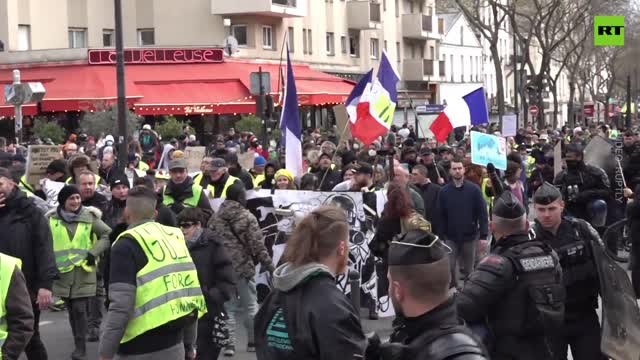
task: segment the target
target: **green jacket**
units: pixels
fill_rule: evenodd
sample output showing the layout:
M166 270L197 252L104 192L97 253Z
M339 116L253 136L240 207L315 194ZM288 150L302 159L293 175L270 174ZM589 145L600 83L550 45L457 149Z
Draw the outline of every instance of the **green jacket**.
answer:
M87 272L80 267L75 267L73 271L59 274L59 278L53 282L53 294L58 297L70 299L94 296L96 295L96 272ZM69 234L69 238L73 238L78 222L92 223L92 233L94 240L93 246L89 251L96 259L109 248L110 244L109 240L109 236L111 229L101 220L102 214L97 208L91 207L82 207L76 220L72 223L68 223L63 220ZM62 220L55 208L46 214L48 224L50 217Z

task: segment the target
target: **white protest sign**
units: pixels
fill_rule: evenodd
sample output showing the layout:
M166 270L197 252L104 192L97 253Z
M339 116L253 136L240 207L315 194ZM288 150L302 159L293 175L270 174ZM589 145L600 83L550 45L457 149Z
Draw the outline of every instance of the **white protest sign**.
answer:
M501 133L503 137L515 136L517 133L517 117L514 113L510 115L504 115L502 119L502 129Z
M253 169L254 165L255 157L255 152L253 151L249 151L238 155L238 162L242 169L247 170Z
M55 145L29 145L28 149L26 169L27 180L29 184L39 184L41 179L46 175L46 170L51 161L62 158L62 154L59 147Z
M206 154L206 147L202 146L195 147L186 147L184 153L185 153L185 157L187 164L187 168L188 172L192 172L199 171L202 160Z

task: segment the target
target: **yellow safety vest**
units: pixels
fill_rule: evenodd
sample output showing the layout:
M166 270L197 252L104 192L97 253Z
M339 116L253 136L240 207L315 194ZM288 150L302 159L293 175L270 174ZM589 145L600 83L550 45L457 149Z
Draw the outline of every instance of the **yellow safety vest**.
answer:
M252 174L254 188L257 187L261 186L262 182L264 182L266 178L264 174L258 174L254 178Z
M491 214L494 197L490 197L486 195L486 189L488 184L490 180L489 178L485 178L482 180L481 187L482 195L487 205L488 214Z
M220 198L226 198L226 194L229 187L236 181L240 181L239 179L233 176L229 175L224 185ZM210 198L215 198L215 188L216 187L211 184L207 187L210 192Z
M149 165L146 163L142 161L139 161L138 165L138 169L145 172L150 169Z
M526 162L526 175L528 179L531 176L532 172L535 168L535 163L536 159L532 156L528 156Z
M27 192L33 193L35 191L34 187L30 184L28 183L26 175L23 175L20 179L18 186L18 187L26 193Z
M192 196L186 199L181 203L185 206L194 208L198 205L203 189L202 187L194 183L192 186ZM166 194L167 185L163 189L163 204L167 206L171 206L175 203L175 199Z
M8 327L6 319L7 314L6 305L6 300L11 280L16 267L21 268L21 260L4 254L0 253L0 358L2 358L2 348L8 336Z
M193 178L194 184L200 185L201 182L204 175L203 172L198 172Z
M55 259L58 270L62 273L66 273L71 271L77 266L88 272L95 272L95 266L88 266L86 258L94 242L92 235L92 224L82 222L78 222L73 239L71 240L65 223L59 219L51 217L49 222L53 241L53 247Z
M133 315L127 324L121 343L125 343L148 331L156 328L198 310L199 316L203 316L207 311L204 297L202 293L196 269L181 231L173 227L164 226L154 222L148 222L123 232L116 241L125 235L135 239L147 257L147 264L136 273L136 295Z

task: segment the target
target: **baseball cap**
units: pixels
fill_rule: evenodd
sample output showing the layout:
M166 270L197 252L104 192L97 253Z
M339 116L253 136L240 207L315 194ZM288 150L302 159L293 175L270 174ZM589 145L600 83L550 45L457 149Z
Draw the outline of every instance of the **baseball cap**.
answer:
M207 169L207 171L215 171L226 166L226 162L224 159L218 158L214 158L210 163Z
M180 169L186 169L187 167L186 160L183 158L177 158L179 159L174 159L169 162L169 170Z
M424 148L420 150L420 156L428 156L433 154L433 150L430 148Z
M357 173L364 174L372 175L373 173L373 169L371 165L365 162L358 162L353 166L353 170Z
M150 124L146 124L143 126L143 130L151 130L151 126Z
M548 141L549 139L549 138L548 134L541 134L539 138L539 140L544 140Z

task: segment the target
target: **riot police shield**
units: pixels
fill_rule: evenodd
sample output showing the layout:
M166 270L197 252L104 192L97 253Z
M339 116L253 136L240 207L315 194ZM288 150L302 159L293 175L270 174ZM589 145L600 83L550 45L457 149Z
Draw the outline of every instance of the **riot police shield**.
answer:
M601 240L592 244L595 263L598 270L602 303L602 328L601 351L611 359L622 360L640 360L640 313L633 288L626 271L606 253L604 244Z

